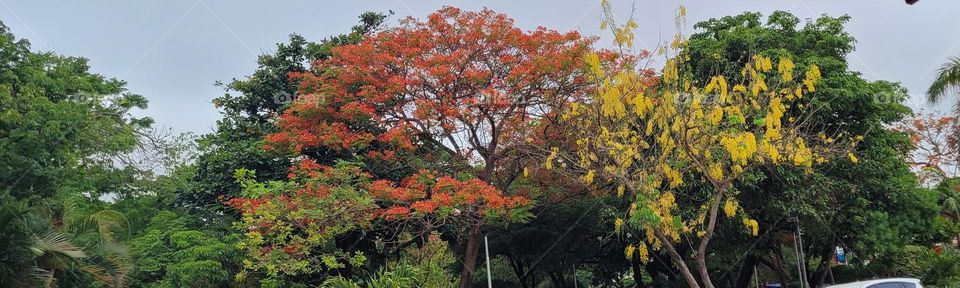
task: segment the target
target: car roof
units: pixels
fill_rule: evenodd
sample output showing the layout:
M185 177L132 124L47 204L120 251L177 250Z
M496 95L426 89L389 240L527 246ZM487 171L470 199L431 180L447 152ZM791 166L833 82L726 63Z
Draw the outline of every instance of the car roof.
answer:
M919 279L911 278L889 278L885 279L878 279L870 280L855 282L850 283L827 286L827 288L863 288L867 286L880 283L893 282L905 282L909 283L920 284Z

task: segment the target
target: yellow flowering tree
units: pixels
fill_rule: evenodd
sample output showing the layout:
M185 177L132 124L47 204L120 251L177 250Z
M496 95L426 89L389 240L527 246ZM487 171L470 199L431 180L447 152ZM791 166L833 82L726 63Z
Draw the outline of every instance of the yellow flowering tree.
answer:
M746 172L764 165L782 165L810 171L838 152L849 150L857 140L842 133L808 135L805 119L813 112L806 103L805 94L815 91L820 72L818 66L798 67L787 57L752 56L738 75L718 75L705 79L694 79L687 66L686 40L681 33L677 35L667 49L660 49L664 65L658 73L641 66L639 60L649 59L646 52L632 53L633 30L638 26L632 20L618 26L610 15L609 5L603 3L607 14L603 26L613 31L618 53L589 54L586 62L598 89L593 97L562 109L561 118L569 136L576 140L575 150L568 153L552 147L545 164L547 169L554 169L557 162L577 173L584 184L594 187L614 187L617 197L631 197L631 208L614 222L617 233L626 226L642 231L644 241L626 246L625 253L629 257L638 252L642 261L647 262L650 250L665 250L690 287L713 287L706 265L709 244L720 217L738 218L747 233L757 236L759 223L743 213L738 204L735 184ZM701 199L677 194L695 185L707 191L697 191ZM681 255L676 246L691 242L693 255ZM678 196L695 203L695 207L677 207ZM681 6L677 16L678 30L685 13ZM680 208L696 210L696 213L679 213ZM686 260L693 260L696 270L690 270Z

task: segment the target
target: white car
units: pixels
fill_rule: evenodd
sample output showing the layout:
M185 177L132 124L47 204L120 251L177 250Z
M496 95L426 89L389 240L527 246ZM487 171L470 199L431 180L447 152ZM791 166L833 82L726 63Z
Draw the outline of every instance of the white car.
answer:
M909 278L891 278L887 279L882 279L862 281L844 284L840 284L831 286L827 286L827 288L923 288L919 281L921 280Z

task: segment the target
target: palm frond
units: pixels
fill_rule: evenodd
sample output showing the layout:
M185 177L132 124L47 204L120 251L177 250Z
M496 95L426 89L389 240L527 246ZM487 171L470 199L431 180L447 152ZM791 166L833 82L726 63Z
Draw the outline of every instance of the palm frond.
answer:
M340 276L330 278L323 282L320 287L325 288L360 288L360 285L350 280Z
M952 90L955 92L960 86L960 57L953 57L938 70L936 78L930 86L927 92L928 102L935 103L940 101L942 97Z
M127 233L131 230L129 222L124 214L114 210L103 210L90 216L95 219L98 225L98 229L104 236L107 240L112 242L115 241L116 233Z
M64 234L56 232L50 232L43 237L35 239L34 244L30 249L42 255L49 252L61 254L75 259L86 258L87 254L82 249L77 247L71 242L67 238Z
M97 246L97 253L84 261L83 270L92 275L109 287L117 288L126 287L129 281L134 265L127 247L119 243L111 242L104 242Z

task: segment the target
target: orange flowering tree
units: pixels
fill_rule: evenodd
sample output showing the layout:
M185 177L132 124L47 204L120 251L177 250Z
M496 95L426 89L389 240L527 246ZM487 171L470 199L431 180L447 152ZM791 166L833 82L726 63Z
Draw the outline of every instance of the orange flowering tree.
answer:
M960 129L960 123L956 117L931 114L916 114L911 118L902 122L894 129L907 133L913 147L909 161L912 166L920 170L920 180L929 184L933 184L956 176L956 170L960 162L960 139L958 133Z
M558 164L578 173L583 183L595 187L613 186L618 197L630 197L633 203L620 220L616 219L614 229L619 232L628 227L642 231L646 238L625 248L628 259L638 252L642 261L648 261L649 249L665 250L690 287L713 287L707 267L708 248L720 217L739 219L747 232L757 237L759 224L739 208L734 184L747 172L764 165L787 166L809 171L840 151L850 149L857 139L841 133L811 135L806 132L805 121L811 112L806 94L815 91L820 72L817 66L797 67L787 55L766 56L756 55L745 64L739 75L718 75L705 79L695 79L685 63L689 58L684 37L678 34L667 49L661 49L665 64L659 75L629 59L613 66L594 53L587 56L588 67L597 88L590 99L567 106L561 117L571 138L576 139L577 150L569 152L553 149L546 160L546 168L551 169ZM621 26L616 25L611 17L607 17L603 26L612 30L619 51L645 60L647 52L632 53L633 30L637 26L632 20ZM682 254L676 247L690 242L692 255ZM682 22L684 10L679 8L678 23ZM695 197L685 190L699 188ZM678 207L680 200L694 207ZM694 270L688 267L688 259L695 263ZM681 214L681 208L694 212Z
M469 286L483 230L489 224L525 220L528 200L520 195L509 195L510 183L522 176L523 150L538 137L537 130L556 116L551 110L584 95L592 83L582 69L584 55L589 52L592 41L574 32L561 33L543 28L527 31L516 28L508 17L488 10L469 12L446 6L423 21L407 17L399 26L368 37L357 44L334 48L329 59L314 63L314 72L290 75L300 83L299 97L277 121L280 132L267 136L267 149L290 149L308 159L327 159L331 157L362 157L366 169L387 166L410 172L403 176L373 173L355 185L359 196L369 197L376 208L364 204L357 208L388 223L401 221L431 227L456 219L459 240L464 240L461 286ZM331 177L323 175L340 170L325 168L319 170L307 169L307 180L290 178L298 184L282 190L289 194L314 184L327 185ZM257 201L281 201L280 197L252 196L236 202ZM351 223L361 229L368 223L363 220ZM280 234L277 243L284 243L286 234ZM288 216L290 208L276 212ZM259 219L258 211L247 214ZM303 197L324 197L307 193Z
M243 216L237 226L247 231L239 247L246 250L250 259L243 263L245 270L237 277L244 278L246 271L263 272L269 277L303 275L365 265L366 256L363 251L348 251L336 246L336 239L348 233L373 229L378 223L413 222L424 232L449 222L456 222L461 225L476 225L523 219L523 209L518 209L527 204L526 198L505 196L494 188L476 179L462 181L448 177L437 177L435 172L421 171L407 177L399 184L386 180L375 180L372 174L362 171L356 163L342 161L333 166L321 165L307 158L292 168L288 181L256 182L252 171L238 170L237 178L243 188L243 196L226 200L227 204L239 210Z

